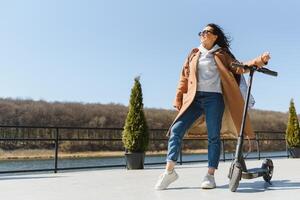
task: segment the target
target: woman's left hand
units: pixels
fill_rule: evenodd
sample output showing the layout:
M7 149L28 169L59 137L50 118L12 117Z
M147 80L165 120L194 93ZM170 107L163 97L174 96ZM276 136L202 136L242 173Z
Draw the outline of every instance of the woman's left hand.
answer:
M270 58L270 53L268 52L264 52L261 56L262 62L266 64L267 64L271 57Z

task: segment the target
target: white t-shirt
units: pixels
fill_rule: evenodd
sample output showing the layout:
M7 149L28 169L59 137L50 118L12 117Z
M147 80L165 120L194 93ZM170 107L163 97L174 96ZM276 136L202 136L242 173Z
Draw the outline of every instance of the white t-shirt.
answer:
M212 53L220 48L221 47L216 44L213 48L209 50L205 49L202 45L200 45L199 49L201 53L200 57L199 57L197 69L198 72L197 77L198 75L197 91L213 92L222 93L220 77L214 58Z

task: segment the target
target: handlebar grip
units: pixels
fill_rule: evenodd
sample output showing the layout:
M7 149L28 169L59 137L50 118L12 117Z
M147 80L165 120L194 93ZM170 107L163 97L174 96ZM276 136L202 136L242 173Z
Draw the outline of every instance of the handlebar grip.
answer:
M241 64L242 63L232 62L231 65L233 67L238 67L246 69L249 69L249 66Z
M270 70L266 68L259 68L256 66L250 66L241 64L241 63L234 62L230 64L232 65L230 66L234 67L238 67L248 70L253 70L264 73L268 75L274 76L278 76L278 73L275 71Z
M266 68L258 68L257 71L267 74L273 76L278 76L278 73L275 71L270 70Z

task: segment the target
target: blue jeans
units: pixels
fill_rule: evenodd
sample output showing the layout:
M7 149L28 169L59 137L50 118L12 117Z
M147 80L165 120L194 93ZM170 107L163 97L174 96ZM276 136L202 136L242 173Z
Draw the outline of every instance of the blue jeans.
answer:
M223 95L220 93L209 92L205 92L197 91L196 95L192 103L188 108L176 121L172 126L170 131L170 137L168 143L168 148L167 161L171 161L176 162L178 158L182 140L185 133L190 127L196 119L200 117L204 112L206 117L206 122L208 134L208 167L217 169L218 167L220 155L220 145L221 147L220 132L221 127L224 108L224 104Z

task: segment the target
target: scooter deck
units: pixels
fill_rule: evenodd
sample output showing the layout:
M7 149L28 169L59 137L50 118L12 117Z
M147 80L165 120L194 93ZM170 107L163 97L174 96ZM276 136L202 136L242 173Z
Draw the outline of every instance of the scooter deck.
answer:
M265 175L267 172L268 174L268 169L258 168L253 168L251 169L250 169L244 172L242 172L242 178L245 179L251 179L259 177Z

